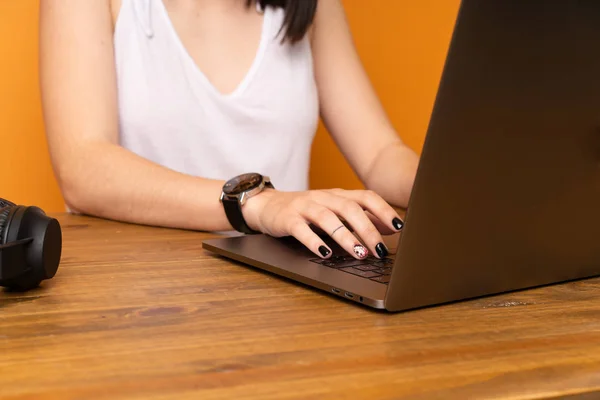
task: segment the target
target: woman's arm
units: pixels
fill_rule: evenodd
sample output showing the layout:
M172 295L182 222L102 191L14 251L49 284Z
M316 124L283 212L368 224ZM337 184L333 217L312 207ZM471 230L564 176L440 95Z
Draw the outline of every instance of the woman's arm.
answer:
M67 203L73 210L106 218L152 225L205 230L224 230L231 229L219 200L222 182L188 176L168 169L146 160L118 145L118 126L117 95L111 11L108 0L83 1L79 0L42 0L40 6L41 86L45 121L50 154L60 187Z
M372 86L357 54L340 0L320 0L318 8L312 38L315 63L315 72L321 104L321 113L325 124L340 149L366 187L378 193L387 201L396 206L406 207L408 202L418 164L418 156L402 142L392 126Z
M197 178L178 173L146 160L119 146L118 141L118 114L116 77L113 54L111 9L108 0L42 0L41 6L41 80L43 103L50 153L59 183L68 205L77 211L106 218L144 224L203 230L231 230L219 199L223 182ZM361 239L362 243L347 229L339 229L334 238L345 250L359 258L366 257L363 245L382 258L387 254L380 233L399 231L400 227L397 213L376 194L365 191L323 191L284 193L273 190L267 190L247 201L243 209L244 217L252 228L277 237L293 235L317 255L327 259L332 253L322 239L309 228L311 223L329 233L341 225L340 216L350 224ZM376 218L373 222L363 210L368 210Z

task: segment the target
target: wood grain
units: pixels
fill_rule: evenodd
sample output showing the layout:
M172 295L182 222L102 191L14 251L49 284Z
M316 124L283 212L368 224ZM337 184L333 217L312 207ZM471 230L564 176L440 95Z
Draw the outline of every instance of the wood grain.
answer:
M593 279L397 314L374 311L220 258L201 250L201 240L216 235L123 224L104 220L62 214L57 215L63 228L64 243L62 264L56 277L29 293L0 292L0 398L5 399L242 399L493 399L592 398L600 397L600 280Z

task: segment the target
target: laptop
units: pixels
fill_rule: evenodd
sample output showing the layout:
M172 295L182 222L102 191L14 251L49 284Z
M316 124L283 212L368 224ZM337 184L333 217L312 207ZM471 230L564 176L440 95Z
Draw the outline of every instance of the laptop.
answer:
M370 258L363 263L352 257L330 240L335 255L329 260L320 260L293 238L278 239L265 235L249 235L205 240L202 247L217 254L321 290L349 301L394 312L460 301L600 275L600 50L600 2L593 0L524 1L520 0L462 0L421 155L417 176L406 212L403 232L385 239L394 242L392 254L385 260Z

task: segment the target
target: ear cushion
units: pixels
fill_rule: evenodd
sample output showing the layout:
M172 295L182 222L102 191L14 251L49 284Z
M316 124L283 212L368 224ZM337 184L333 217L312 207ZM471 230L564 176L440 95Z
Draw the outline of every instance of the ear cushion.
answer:
M36 287L44 280L52 278L57 271L60 262L62 246L62 234L60 225L56 219L49 217L38 207L10 206L0 209L1 214L6 214L3 231L3 235L0 239L7 243L22 239L32 239L27 245L22 274L6 281L0 281L1 285L20 291L25 291Z

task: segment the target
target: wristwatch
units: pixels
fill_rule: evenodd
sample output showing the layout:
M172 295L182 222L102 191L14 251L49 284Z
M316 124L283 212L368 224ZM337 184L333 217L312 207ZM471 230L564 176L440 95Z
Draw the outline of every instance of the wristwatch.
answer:
M224 184L220 198L220 202L222 203L229 222L234 229L245 234L253 234L260 233L251 229L247 224L243 216L242 207L248 199L260 193L266 188L274 188L269 177L256 173L247 173L235 177L231 179Z

